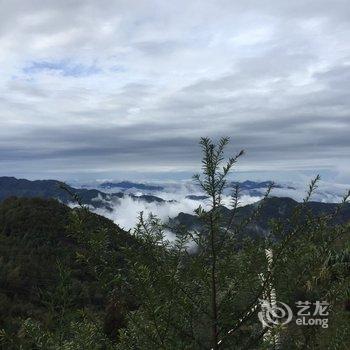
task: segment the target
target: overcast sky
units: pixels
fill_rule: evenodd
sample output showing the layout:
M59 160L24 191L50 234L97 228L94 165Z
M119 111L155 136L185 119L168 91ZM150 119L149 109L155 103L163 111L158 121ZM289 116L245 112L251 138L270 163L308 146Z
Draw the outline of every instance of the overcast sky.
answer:
M198 168L199 162L198 140L200 136L218 137L227 135L231 137L233 153L244 147L247 153L238 170L263 178L275 172L291 179L298 174L324 174L337 180L350 183L350 88L350 0L305 0L153 1L57 0L53 1L15 0L0 0L0 175L13 175L31 178L133 178L186 177Z

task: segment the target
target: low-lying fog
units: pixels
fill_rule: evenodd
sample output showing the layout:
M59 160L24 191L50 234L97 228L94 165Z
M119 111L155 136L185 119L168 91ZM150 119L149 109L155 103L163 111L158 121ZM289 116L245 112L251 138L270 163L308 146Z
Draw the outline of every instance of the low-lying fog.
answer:
M143 195L150 195L158 197L164 200L163 202L139 200L129 196L115 200L109 203L113 210L97 209L93 211L110 219L125 229L131 229L135 226L138 217L141 210L145 214L153 213L164 221L177 216L181 212L192 214L198 206L208 207L209 203L208 199L203 198L203 194L198 186L194 185L191 181L183 181L185 182L153 183L141 184L151 188L141 189L133 187L132 183L128 183L128 186L106 188L99 182L84 184L84 188L95 188L103 192L110 193L121 192L138 196ZM311 200L325 202L339 202L347 190L347 186L339 184L332 184L324 182L320 182L319 187ZM287 183L289 184L278 184L279 188L274 188L271 195L281 197L289 197L301 202L307 189L307 184ZM267 188L259 187L259 183L253 183L252 188L247 188L248 186L243 186L240 198L240 205L242 206L259 201L263 196ZM229 208L231 202L230 191L229 187L225 192L223 199L223 204ZM153 186L161 187L161 189L152 189ZM112 181L113 185L119 182Z

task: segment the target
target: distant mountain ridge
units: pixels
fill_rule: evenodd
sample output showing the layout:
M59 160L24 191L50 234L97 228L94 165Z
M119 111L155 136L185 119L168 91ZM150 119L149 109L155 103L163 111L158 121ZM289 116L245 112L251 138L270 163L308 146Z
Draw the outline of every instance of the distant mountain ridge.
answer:
M118 188L127 190L128 189L134 189L143 190L148 191L146 190L153 191L160 191L164 190L164 187L160 186L151 185L142 183L138 183L127 181L124 181L120 182L105 182L99 185L99 187L105 189L109 189Z
M237 181L233 181L228 183L228 187L232 188L238 185L241 192L248 194L252 196L259 196L263 194L265 189L274 183L274 188L295 190L295 188L291 186L279 184L269 180L265 181L256 181L246 180L241 182ZM166 185L157 185L145 183L138 183L130 181L126 181L116 182L110 181L112 182L104 182L95 187L105 190L117 189L124 192L130 190L151 191L162 191L166 189ZM204 199L202 194L192 194L187 195L186 198L196 200Z
M234 181L230 183L230 187L238 185L241 189L242 190L261 189L267 188L273 184L275 188L284 188L291 189L295 190L295 188L291 186L286 186L276 183L272 181L265 181L259 182L248 180L241 182Z
M194 200L198 201L208 199L209 197L205 195L187 195L185 198L187 199Z
M243 194L247 194L254 197L260 197L263 195L267 188L273 184L274 188L279 189L284 189L295 190L297 189L291 186L279 184L272 181L265 181L259 182L247 180L246 181L240 182L234 181L229 184L229 186L233 188L234 187L238 186L241 193Z
M0 202L9 197L23 197L32 198L37 197L47 199L51 198L56 199L65 204L69 204L75 201L71 194L76 194L84 205L89 205L95 208L104 208L108 210L112 210L112 206L108 203L111 201L120 199L128 196L135 200L139 200L149 202L147 203L154 202L160 203L165 201L162 198L150 195L145 195L137 196L132 194L128 195L121 192L111 193L107 193L94 189L81 189L75 188L56 180L36 180L32 181L24 179L18 179L14 177L0 177ZM62 189L63 184L67 190Z
M268 187L272 186L276 189L281 189L296 190L296 188L288 185L279 184L272 181L260 181L262 182L256 181L247 180L242 182L236 181L232 181L227 183L226 193L227 193L237 186L241 195L248 195L252 197L263 197ZM206 195L201 193L194 194L188 194L185 198L197 201L204 200L210 197Z

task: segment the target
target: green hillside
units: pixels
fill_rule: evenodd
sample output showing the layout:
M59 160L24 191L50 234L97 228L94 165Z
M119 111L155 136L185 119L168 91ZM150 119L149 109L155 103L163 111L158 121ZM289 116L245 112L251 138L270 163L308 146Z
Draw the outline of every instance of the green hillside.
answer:
M91 213L87 214L81 222L84 233L84 238L80 239L71 235L71 216L76 213L85 214L78 210L73 210L53 199L21 198L12 197L0 204L0 329L4 329L9 334L19 334L24 319L31 318L40 322L49 328L55 326L60 312L66 312L66 308L72 311L83 310L94 315L98 315L105 323L106 332L114 327L108 324L116 318L112 314L115 310L108 305L109 300L102 286L98 282L98 276L83 261L79 261L76 256L83 256L86 250L84 239L88 243L89 235L93 237L102 230L109 238L109 243L114 252L114 267L122 269L124 265L123 257L120 248L133 242L130 235L122 230L111 221L103 217Z

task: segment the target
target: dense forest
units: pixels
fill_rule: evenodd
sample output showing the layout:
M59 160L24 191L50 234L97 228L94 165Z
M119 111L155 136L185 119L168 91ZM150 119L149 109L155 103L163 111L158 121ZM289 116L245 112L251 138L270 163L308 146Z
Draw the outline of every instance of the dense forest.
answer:
M107 335L113 338L118 329L118 316L115 309L108 301L103 289L99 283L95 272L91 267L78 260L86 251L87 247L76 239L71 231L71 216L79 214L79 209L73 210L55 200L36 198L20 198L12 197L5 200L0 206L0 319L0 327L3 331L3 340L5 348L12 347L19 348L22 341L20 336L23 325L23 321L30 318L39 322L50 330L59 326L61 315L70 312L77 315L81 312L97 320L101 320L104 329ZM84 215L83 226L85 237L91 236L91 240L99 239L93 234L97 230L102 230L110 239L110 244L115 254L115 268L122 268L126 266L120 248L135 243L132 237L109 220L91 213Z

